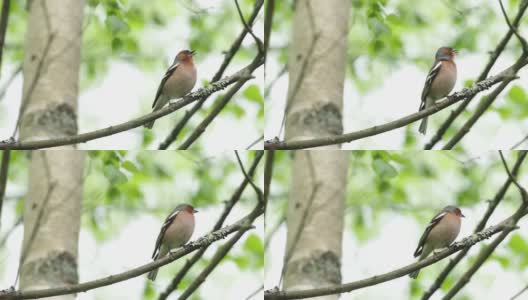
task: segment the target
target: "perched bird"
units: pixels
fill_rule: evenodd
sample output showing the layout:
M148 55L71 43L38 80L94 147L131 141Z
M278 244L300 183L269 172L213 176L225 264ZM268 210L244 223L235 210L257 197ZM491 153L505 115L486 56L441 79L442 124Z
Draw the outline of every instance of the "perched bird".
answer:
M464 217L459 208L451 205L447 206L433 218L425 230L419 241L419 243L414 253L414 257L420 256L419 261L425 259L433 250L448 247L456 238L459 233L461 225L461 217ZM412 278L416 278L418 276L419 270L418 270L408 275Z
M433 105L435 101L448 95L452 90L456 82L457 74L456 65L454 61L456 50L449 47L442 47L437 50L435 58L435 63L428 73L422 93L419 111L428 108ZM425 135L427 127L427 117L422 119L419 129L419 132Z
M191 91L196 83L197 73L193 60L194 51L188 50L183 50L178 53L175 58L173 63L166 72L159 85L153 105L152 104L153 111L159 110L169 102L169 100L183 97ZM144 125L145 127L151 129L154 123L153 121Z
M190 239L193 233L195 224L194 215L197 211L191 205L185 204L179 204L166 219L162 227L158 236L152 258L155 260L164 256L172 249L182 246ZM148 278L153 281L155 280L158 270L158 268L148 273Z

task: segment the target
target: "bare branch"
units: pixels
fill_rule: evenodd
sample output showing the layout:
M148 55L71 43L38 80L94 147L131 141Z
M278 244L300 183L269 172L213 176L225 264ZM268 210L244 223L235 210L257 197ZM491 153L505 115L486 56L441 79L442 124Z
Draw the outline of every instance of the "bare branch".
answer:
M3 54L3 50L5 42L6 33L8 22L10 6L10 0L3 0L2 9L2 11L0 17L0 67L1 69Z
M473 114L464 124L461 128L446 144L442 149L445 150L450 150L469 132L472 127L497 98L510 82L514 80L518 71L528 63L526 59L528 56L528 51L527 53L523 53L510 70L511 70L510 77L507 78L498 86L486 97L479 103L477 109Z
M446 267L442 271L431 286L423 295L421 299L426 300L430 298L441 286L449 274L455 267L465 256L469 252L470 248L465 248L452 259L451 259ZM474 229L474 233L479 232L484 229L489 219L497 207L504 197L505 194L510 186L512 182L511 177L507 177L506 180L494 197L489 203L488 207L482 218ZM520 152L512 171L513 175L517 176L518 173L527 153L525 152Z
M510 300L514 300L516 299L522 294L526 291L528 290L528 285L526 286L520 291L513 296Z
M262 42L253 32L251 28L246 22L244 18L243 14L239 5L238 0L234 0L238 13L241 19L241 21L248 32L253 38L255 42L257 45L259 53L262 54L265 52L263 43ZM260 2L261 7L264 2L264 0L257 0L257 2Z
M228 235L235 232L246 231L250 229L248 222L254 218L253 214L250 214L234 224L203 236L195 241L191 242L184 246L174 250L164 257L128 271L112 275L99 279L79 284L47 289L38 290L20 291L9 292L0 294L0 300L8 300L29 299L42 298L88 291L97 288L109 285L136 277L149 272L162 266L170 263L200 248L205 247L219 240L224 238Z
M496 83L513 80L514 76L510 74L515 65L500 73L485 80L478 82L471 86L444 98L443 100L437 102L432 106L428 108L391 122L361 130L345 134L312 139L288 142L287 141L271 140L265 142L265 149L269 150L274 149L292 150L295 149L303 149L335 144L345 143L375 135L402 127L419 120L464 99L471 97L484 90L488 89Z
M513 27L513 25L511 24L503 5L502 0L499 0L500 7L506 22L511 31L513 32L520 42L524 53L528 53L528 44L526 40L518 33L518 28ZM528 1L523 1L526 2Z
M457 107L455 111L452 111L448 118L444 121L437 131L433 136L429 142L425 145L424 149L429 150L433 148L441 139L447 130L452 124L455 120L465 109L473 97L471 97L466 99ZM492 52L488 62L476 80L478 82L485 79L488 75L489 72L494 65L498 58L502 53L513 34L513 32L510 27L510 29L501 40L496 47ZM523 1L525 2L521 2L519 10L513 22L513 26L518 26L522 19L523 15L528 7L528 1Z
M493 242L482 251L480 252L472 266L468 269L449 291L442 299L445 300L451 299L469 282L471 278L491 255L498 245L508 236L510 232L518 228L517 223L522 217L526 215L526 208L528 204L526 201L523 201L518 210L509 218L503 223L505 225L500 235L493 240Z
M499 154L504 167L511 181L516 185L519 190L520 191L523 202L527 202L528 204L528 194L524 187L521 186L518 182L514 175L511 173L505 160L501 150L499 150ZM526 151L521 152L525 154L526 154Z
M264 195L261 189L257 186L255 184L252 179L246 172L242 162L239 156L238 151L234 150L240 168L242 172L248 181L255 191L257 195L259 202L263 202L261 203L264 204ZM263 155L263 151L258 151L259 155L261 156Z
M170 294L177 288L181 281L185 276L194 264L200 259L208 248L208 246L203 247L192 256L191 259L187 260L184 265L173 278L170 284L166 287L165 291L160 294L159 300L163 300L167 299ZM213 232L221 228L224 222L234 206L237 204L240 199L242 194L249 183L248 178L245 176L242 182L235 191L231 197L230 200L225 203L225 207L222 213L218 219L211 232ZM249 169L248 174L249 178L253 177L253 176L260 161L264 153L258 152L255 157L252 164Z
M1 221L3 202L5 194L6 187L8 174L9 164L10 154L10 150L7 150L3 151L2 156L0 168L0 221ZM0 224L0 229L1 227L1 222Z
M191 103L208 96L215 92L219 91L240 80L249 80L250 78L245 68L238 72L206 87L200 89L187 95L180 100L165 107L143 116L129 121L102 129L76 135L54 138L45 140L41 140L22 142L18 142L9 139L0 142L0 150L10 149L27 150L47 148L73 144L82 143L99 138L108 136L134 128L138 127L169 114Z
M196 103L190 110L186 112L182 119L177 123L170 133L165 139L158 147L159 150L164 150L168 148L177 138L187 123L198 110L200 109L207 98L203 98L196 102ZM229 50L225 52L225 56L223 61L218 70L213 77L211 81L213 83L217 81L222 77L224 72L241 46L242 42L246 36L248 32L245 26L242 31L232 44ZM248 26L252 26L261 8L262 4L261 2L256 2L252 13L247 22Z
M326 295L344 293L374 285L404 276L430 265L451 255L456 252L489 238L497 233L506 232L510 232L516 228L511 222L516 221L518 216L514 214L498 224L490 227L478 233L473 234L463 239L459 242L454 243L444 250L428 257L424 259L395 270L368 278L348 283L320 288L306 290L290 291L269 290L265 291L264 299L268 300L283 299L299 299L308 298Z
M227 242L224 245L220 246L215 254L212 258L210 262L187 288L178 299L181 300L186 299L197 289L201 286L201 285L228 253L236 243L237 243L247 230L241 229ZM264 202L258 201L256 206L248 216L245 222L247 228L249 226L253 223L253 221L264 213Z

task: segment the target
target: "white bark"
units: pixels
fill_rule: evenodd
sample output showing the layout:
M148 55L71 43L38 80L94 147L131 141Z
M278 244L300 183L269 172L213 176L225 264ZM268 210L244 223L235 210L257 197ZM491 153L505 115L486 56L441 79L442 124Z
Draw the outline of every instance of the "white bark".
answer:
M30 4L23 71L24 79L20 126L20 139L24 141L77 134L77 105L81 40L84 1L44 0L33 0ZM31 151L31 157L28 195L25 203L24 220L24 237L20 262L20 290L41 289L78 283L77 262L82 196L84 152L72 150ZM64 295L49 299L75 299L75 295ZM64 146L71 149L75 146Z
M31 161L29 169L29 186L24 213L24 236L21 256L20 285L20 290L41 289L61 286L78 283L77 264L82 196L84 152L69 150L53 150L51 151L35 151L31 153ZM75 295L56 296L49 299L75 299Z
M23 68L24 81L23 86L23 103L21 107L20 134L21 140L29 140L42 139L77 134L77 105L82 27L84 0L69 1L59 0L35 0L31 2L28 20Z
M292 168L292 184L290 192L287 218L288 230L285 262L286 266L284 285L284 290L299 290L315 288L341 283L341 254L345 204L346 184L348 160L348 152L337 150L329 150L325 151L296 151ZM313 299L337 299L339 295L331 295Z
M287 141L341 134L343 130L342 125L342 113L343 91L346 67L347 39L350 1L334 0L323 1L313 0L296 1L293 25L293 34L289 54L289 85L285 137ZM340 145L332 145L324 148L337 149Z

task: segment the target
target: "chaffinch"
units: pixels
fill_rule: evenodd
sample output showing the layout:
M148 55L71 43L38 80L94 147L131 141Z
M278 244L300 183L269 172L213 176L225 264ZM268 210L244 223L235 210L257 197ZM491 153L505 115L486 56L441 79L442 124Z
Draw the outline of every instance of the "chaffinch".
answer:
M456 82L457 74L456 65L454 61L454 57L456 53L456 50L449 47L442 47L437 50L435 58L435 63L428 73L422 93L419 111L427 108L433 105L435 101L448 95L452 90ZM419 129L419 132L425 135L427 127L427 117L422 119Z
M172 249L182 246L190 239L193 233L195 224L194 215L197 211L191 205L185 204L179 204L166 219L162 227L158 236L152 258L155 260L164 256ZM148 273L148 278L153 281L155 280L158 270L158 268Z
M188 50L183 50L178 53L175 58L173 64L169 67L159 85L153 105L152 104L153 111L159 110L169 102L169 100L183 97L192 90L196 82L197 72L193 60L194 51ZM155 121L146 124L145 127L151 129Z
M420 256L418 261L425 259L433 250L447 247L454 241L459 233L461 225L461 217L464 217L459 208L451 205L447 206L431 220L431 221L420 238L418 246L414 253L414 257ZM408 275L412 278L416 278L420 272L418 270Z

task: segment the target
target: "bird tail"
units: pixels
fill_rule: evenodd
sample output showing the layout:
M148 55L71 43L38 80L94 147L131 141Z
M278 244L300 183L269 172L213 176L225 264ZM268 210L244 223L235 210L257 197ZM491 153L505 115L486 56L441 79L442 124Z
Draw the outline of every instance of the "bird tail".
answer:
M427 117L426 117L424 118L423 118L420 124L419 128L419 132L424 135L426 134L427 126Z
M151 122L145 124L144 127L148 129L152 129L153 126L155 121L151 121Z
M169 97L162 95L160 95L155 101L153 105L153 112L160 109L168 103L170 99ZM153 126L155 122L156 121L152 121L144 125L145 128L151 129Z
M416 279L420 271L421 270L417 270L409 274L409 277L414 278L412 279Z
M156 270L151 270L153 271L149 272L147 278L151 280L151 281L155 281L156 277L157 277L158 269L154 269Z

